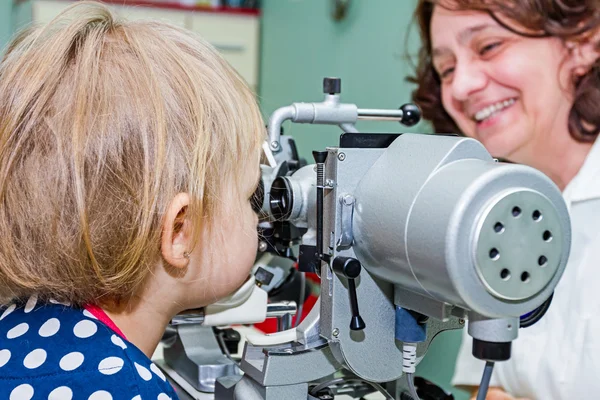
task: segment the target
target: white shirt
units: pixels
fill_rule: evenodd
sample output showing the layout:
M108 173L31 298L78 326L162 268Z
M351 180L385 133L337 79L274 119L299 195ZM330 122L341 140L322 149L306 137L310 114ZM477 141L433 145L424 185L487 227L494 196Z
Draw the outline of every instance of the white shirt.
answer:
M512 356L509 361L496 363L490 386L499 386L515 397L524 397L534 400L564 400L600 398L600 140L597 140L576 177L570 182L563 194L570 212L572 229L572 246L569 260L562 278L556 288L552 303L546 315L533 326L519 330L519 336L512 344ZM471 351L472 341L465 329L452 384L479 386L485 362L473 358Z

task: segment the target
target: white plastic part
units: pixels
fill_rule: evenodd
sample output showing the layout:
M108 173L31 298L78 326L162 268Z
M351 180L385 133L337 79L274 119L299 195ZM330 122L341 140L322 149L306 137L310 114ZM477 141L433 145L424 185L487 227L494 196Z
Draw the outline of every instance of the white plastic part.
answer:
M205 307L205 313L204 326L221 326L237 324L253 324L263 322L266 318L268 297L267 292L259 288L254 284L254 280L250 279L250 285L245 284L235 293L229 297L229 301L223 301Z
M255 280L253 275L250 275L249 277L240 288L230 295L206 307L215 309L220 307L223 308L235 307L240 305L246 301L251 295L255 286Z
M408 343L403 343L403 372L409 374L415 374L417 345L413 343Z
M296 327L291 329L287 330L270 334L251 333L247 335L246 340L251 344L255 346L267 346L274 345L283 344L291 342L296 341Z

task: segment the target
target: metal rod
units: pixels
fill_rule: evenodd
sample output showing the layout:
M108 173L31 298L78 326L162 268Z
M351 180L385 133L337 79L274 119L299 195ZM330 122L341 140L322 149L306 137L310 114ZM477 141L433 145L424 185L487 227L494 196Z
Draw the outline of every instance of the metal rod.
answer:
M267 318L280 317L280 316L289 315L291 316L296 314L297 310L297 306L296 302L292 301L283 301L285 302L271 303L267 305Z
M379 120L398 121L402 120L404 114L402 110L374 109L358 109L358 119L365 120Z

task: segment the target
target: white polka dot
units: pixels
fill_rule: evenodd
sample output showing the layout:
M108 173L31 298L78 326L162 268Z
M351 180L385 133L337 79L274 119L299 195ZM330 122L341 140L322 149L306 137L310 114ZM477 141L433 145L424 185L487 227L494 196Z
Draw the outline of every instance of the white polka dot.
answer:
M96 319L97 321L97 317L92 314L91 312L86 309L86 310L83 311L84 316L89 317L87 318Z
M140 395L138 395L136 396L131 400L142 400L141 396Z
M30 352L25 358L23 364L26 368L30 369L34 369L40 366L46 361L47 355L46 351L42 349L37 349Z
M24 312L27 313L31 312L34 308L37 303L37 295L33 294L28 300L24 309Z
M11 357L11 353L9 350L5 349L6 350L0 350L0 368L7 364Z
M59 331L60 327L60 321L56 318L51 318L42 325L39 330L39 335L43 337L50 337L57 333Z
M140 376L144 381L148 381L152 379L152 375L149 370L142 366L134 362L135 367L137 371Z
M109 392L100 390L102 391L97 391L92 394L88 399L89 400L112 400L113 398L111 394Z
M123 368L124 362L121 358L115 357L108 357L100 362L98 368L100 372L105 375L112 375L118 372Z
M13 328L7 332L7 338L9 339L13 339L21 336L27 332L30 326L26 323L21 323Z
M72 352L62 357L59 363L60 367L65 371L70 371L74 370L80 366L84 362L84 357L82 353L78 352Z
M71 304L67 302L60 302L54 299L50 299L49 302L53 304L67 306L68 308Z
M166 381L166 378L161 370L153 363L150 366L150 370L156 374L158 376L164 381Z
M16 308L16 304L11 304L2 314L0 317L0 321L4 319L7 316L13 312Z
M10 395L10 400L29 400L33 397L34 391L33 387L31 385L27 384L22 384L13 389Z
M171 397L170 397L164 393L162 393L158 395L157 400L172 400Z
M64 386L62 386L55 389L49 394L48 399L49 400L72 400L73 394L72 390L68 387Z
M118 336L113 334L111 338L112 343L122 348L122 349L126 349L127 347L123 340L119 337Z
M83 338L88 338L94 335L97 331L97 326L95 322L88 320L84 320L77 323L74 328L74 333L76 337Z

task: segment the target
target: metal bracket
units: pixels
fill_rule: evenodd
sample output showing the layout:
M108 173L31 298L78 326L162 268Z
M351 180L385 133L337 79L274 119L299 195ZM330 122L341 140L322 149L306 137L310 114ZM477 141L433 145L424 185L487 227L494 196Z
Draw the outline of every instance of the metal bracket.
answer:
M338 248L347 248L352 246L353 240L353 236L352 223L355 200L353 196L349 194L344 195L340 196L341 210L341 234L336 244Z

